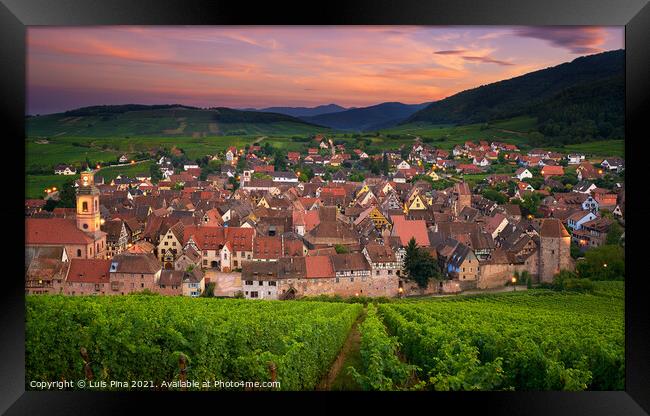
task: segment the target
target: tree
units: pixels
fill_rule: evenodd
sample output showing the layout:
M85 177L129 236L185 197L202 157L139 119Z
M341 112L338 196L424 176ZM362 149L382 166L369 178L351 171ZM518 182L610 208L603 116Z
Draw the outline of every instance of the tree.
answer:
M46 211L51 212L55 209L54 208L58 205L58 202L51 198L47 200L43 209Z
M58 207L73 208L76 206L76 192L74 186L74 181L70 180L65 182L62 187L59 193L59 201L57 205Z
M151 175L151 180L153 184L157 184L159 181L163 179L163 176L158 165L154 163L150 165L149 169L150 177Z
M286 154L285 154L280 150L276 150L274 157L274 167L275 171L286 171Z
M389 172L390 165L389 164L388 157L386 153L383 154L383 155L381 167L382 173L387 176Z
M215 282L210 282L205 285L205 290L201 293L200 297L214 297Z
M335 250L337 254L345 254L349 253L349 251L347 247L343 245L339 244L336 244L335 246Z
M406 248L405 267L409 279L416 281L419 287L424 288L428 286L430 280L439 277L440 273L437 263L429 253L418 247L414 238L411 238Z
M582 253L579 247L575 242L571 242L570 249L570 256L574 259L581 257Z
M242 156L238 158L236 166L236 170L239 172L242 172L246 166L246 158L243 156Z
M592 280L623 280L625 275L625 256L624 249L618 245L604 245L600 247L589 249L585 254L585 259L577 263L576 268L578 275L582 278L588 278Z
M502 205L508 202L508 197L501 193L496 190L490 189L486 189L482 192L482 196L497 203L498 204Z
M606 238L606 244L611 245L620 245L620 239L623 233L623 229L616 220L611 225Z

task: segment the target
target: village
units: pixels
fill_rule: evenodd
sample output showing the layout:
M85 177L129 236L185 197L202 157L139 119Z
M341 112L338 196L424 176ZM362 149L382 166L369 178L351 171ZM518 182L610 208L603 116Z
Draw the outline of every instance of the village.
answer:
M193 161L180 162L171 154L155 154L155 172L105 181L95 166L57 165L54 174L81 176L74 184L76 207L47 209L49 199L57 200L63 190L48 189L45 199L26 199L26 294L117 295L146 291L172 296L211 296L256 299L286 299L323 295L389 297L459 293L470 290L491 290L515 283L515 276L528 275L529 284L550 283L561 270L574 271L577 255L605 243L611 230L624 228L625 199L624 160L619 157L588 159L582 154L533 149L523 153L516 145L478 139L454 146L449 152L415 137L411 145L370 155L359 148L350 149L322 135L313 135L304 152L289 152L278 162L258 144L230 148L206 159L220 161L220 171L206 173L206 164ZM435 262L439 273L423 287L409 277L405 264L408 248L414 242ZM130 157L123 154L118 162L128 164Z

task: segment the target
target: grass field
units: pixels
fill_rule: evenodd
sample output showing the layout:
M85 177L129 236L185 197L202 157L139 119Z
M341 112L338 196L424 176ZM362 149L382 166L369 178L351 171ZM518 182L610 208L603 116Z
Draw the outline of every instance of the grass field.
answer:
M561 148L556 148L556 150L569 153L570 152L578 152L587 154L587 156L614 156L625 157L625 145L624 140L607 140L605 141L599 141L568 145Z
M60 175L26 175L25 189L26 195L25 197L29 199L41 199L47 194L43 191L47 188L57 187L57 189L61 189L64 183L71 180L79 179L79 175L72 175L68 176Z
M149 176L149 170L151 165L155 163L153 160L151 160L123 166L118 166L102 168L96 175L104 177L105 181L108 182L120 175L125 175L130 177L134 177L138 174L143 173Z

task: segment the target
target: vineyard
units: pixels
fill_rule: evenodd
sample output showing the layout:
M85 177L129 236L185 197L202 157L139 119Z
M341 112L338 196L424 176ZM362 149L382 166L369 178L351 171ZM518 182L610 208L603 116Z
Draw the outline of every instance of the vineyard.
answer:
M359 340L355 349L358 359L353 365L343 366L360 390L624 390L624 282L597 282L593 293L559 292L545 289L430 299L396 300L374 303L270 301L257 301L226 299L196 299L142 295L95 297L27 296L26 353L26 380L77 380L87 378L89 370L94 380L151 380L154 384L186 378L190 380L210 380L279 381L281 390L314 390L333 367L335 360L345 361L343 346L357 320ZM180 374L179 357L188 360L186 373ZM88 356L79 355L84 348Z
M414 301L379 305L379 310L390 333L395 334L407 359L420 368L418 376L426 389L451 390L624 390L624 307L622 282L600 282L595 294L561 293L544 290L428 301Z
M188 359L187 380L271 381L274 373L283 390L312 390L337 355L352 325L362 309L362 305L337 303L228 300L134 295L120 297L27 296L26 332L26 380L77 380L86 378L80 348L86 348L94 380L151 380L154 385L180 379L179 357L182 353Z

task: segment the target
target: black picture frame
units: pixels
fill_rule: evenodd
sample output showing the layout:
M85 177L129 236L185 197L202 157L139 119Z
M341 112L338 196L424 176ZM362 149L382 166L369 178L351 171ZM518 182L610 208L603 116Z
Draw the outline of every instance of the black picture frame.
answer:
M260 408L274 407L276 411L297 410L339 410L338 398L352 399L346 406L383 406L389 403L409 411L417 403L432 411L456 411L471 408L491 414L530 415L564 414L581 415L638 415L650 413L650 302L646 299L647 279L643 257L646 207L643 201L647 175L644 171L648 136L644 128L650 117L650 46L650 7L647 0L608 1L604 0L521 0L430 2L403 0L398 1L314 2L291 4L186 0L129 1L125 0L0 0L0 52L1 66L0 111L3 117L5 188L9 190L5 203L1 205L3 223L16 226L14 233L5 227L4 264L12 266L3 275L0 327L2 338L0 345L0 411L9 414L49 414L114 413L132 409L134 403L158 406L167 410L196 411L194 405L202 402L214 409L225 410L224 401L233 402L243 412L258 403ZM124 25L128 24L157 25L295 24L300 25L367 24L472 25L624 25L626 57L626 185L634 187L628 200L626 257L629 262L626 283L626 389L621 392L492 392L470 393L344 394L329 393L325 398L312 393L296 394L266 393L262 400L251 399L245 394L217 393L204 396L194 392L182 397L173 394L153 393L25 392L24 287L18 260L24 255L23 248L15 239L25 233L17 220L23 211L24 182L13 178L24 171L25 57L26 25Z

